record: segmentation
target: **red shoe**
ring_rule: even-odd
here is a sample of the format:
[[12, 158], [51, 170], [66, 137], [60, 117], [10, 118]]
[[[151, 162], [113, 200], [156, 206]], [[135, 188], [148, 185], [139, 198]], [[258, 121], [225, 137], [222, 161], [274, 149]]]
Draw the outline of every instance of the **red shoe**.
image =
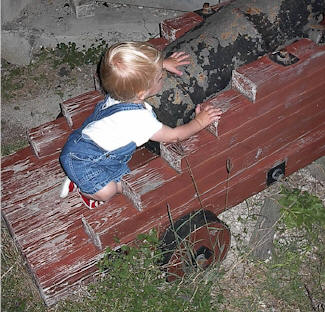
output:
[[99, 205], [103, 203], [103, 201], [99, 201], [92, 199], [90, 199], [85, 196], [79, 192], [78, 192], [84, 204], [90, 209], [94, 209], [98, 207]]
[[75, 185], [68, 177], [66, 177], [62, 185], [61, 190], [60, 197], [63, 198], [67, 197], [70, 192], [72, 192], [77, 189], [76, 183]]

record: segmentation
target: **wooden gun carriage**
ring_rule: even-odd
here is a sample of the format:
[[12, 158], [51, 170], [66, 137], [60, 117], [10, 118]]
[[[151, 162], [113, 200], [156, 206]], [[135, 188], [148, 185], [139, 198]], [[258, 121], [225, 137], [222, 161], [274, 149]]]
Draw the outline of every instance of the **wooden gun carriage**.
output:
[[122, 179], [123, 192], [94, 210], [87, 210], [76, 192], [65, 199], [59, 199], [60, 186], [65, 176], [58, 160], [60, 151], [70, 132], [79, 126], [103, 95], [98, 89], [61, 103], [64, 116], [28, 131], [30, 146], [4, 158], [2, 162], [2, 215], [31, 272], [45, 302], [50, 306], [72, 291], [80, 282], [89, 280], [98, 272], [97, 261], [103, 257], [106, 247], [118, 248], [135, 240], [137, 235], [156, 228], [163, 239], [167, 262], [171, 264], [170, 273], [183, 274], [179, 263], [181, 256], [176, 250], [175, 237], [170, 225], [171, 217], [176, 228], [185, 223], [179, 234], [181, 238], [191, 240], [195, 257], [206, 266], [212, 261], [224, 258], [230, 243], [230, 233], [228, 227], [217, 218], [219, 214], [262, 190], [281, 177], [289, 175], [325, 154], [325, 46], [319, 46], [309, 39], [301, 39], [283, 48], [282, 52], [270, 53], [258, 59], [235, 69], [232, 74], [231, 88], [220, 92], [203, 103], [210, 103], [219, 107], [224, 111], [220, 120], [187, 140], [173, 144], [160, 144], [160, 156], [143, 147], [138, 148], [130, 163], [131, 172]]

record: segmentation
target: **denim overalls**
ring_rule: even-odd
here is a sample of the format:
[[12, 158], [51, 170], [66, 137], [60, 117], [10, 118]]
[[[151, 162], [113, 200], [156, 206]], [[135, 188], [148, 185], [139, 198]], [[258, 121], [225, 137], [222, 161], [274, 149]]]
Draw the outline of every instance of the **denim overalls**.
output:
[[60, 155], [60, 162], [68, 178], [75, 183], [83, 193], [90, 194], [94, 194], [112, 181], [119, 182], [121, 177], [130, 171], [127, 164], [136, 148], [135, 142], [131, 142], [124, 146], [112, 151], [107, 151], [101, 148], [86, 135], [82, 134], [82, 130], [88, 125], [93, 122], [109, 116], [119, 111], [145, 109], [142, 104], [128, 103], [123, 103], [115, 104], [106, 108], [105, 104], [108, 98], [108, 95], [104, 101], [99, 102], [96, 106], [94, 111], [85, 121], [80, 128], [74, 131], [69, 137]]

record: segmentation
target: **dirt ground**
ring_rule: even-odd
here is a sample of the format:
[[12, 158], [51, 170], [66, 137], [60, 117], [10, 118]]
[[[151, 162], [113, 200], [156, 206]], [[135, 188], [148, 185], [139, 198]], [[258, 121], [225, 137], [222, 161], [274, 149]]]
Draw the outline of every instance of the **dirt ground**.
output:
[[[7, 150], [27, 144], [26, 135], [27, 130], [52, 120], [56, 119], [60, 112], [60, 103], [63, 101], [88, 91], [94, 90], [94, 84], [93, 75], [96, 71], [96, 65], [85, 65], [71, 69], [66, 65], [62, 65], [55, 69], [49, 60], [35, 66], [25, 67], [21, 67], [10, 64], [3, 61], [2, 83], [1, 120], [1, 148]], [[11, 74], [14, 70], [18, 73], [15, 75]], [[3, 80], [9, 81], [4, 83]]]
[[[31, 128], [36, 127], [46, 122], [54, 120], [60, 112], [60, 102], [94, 89], [94, 83], [93, 76], [96, 71], [96, 64], [90, 65], [82, 65], [72, 68], [67, 64], [53, 66], [53, 58], [59, 59], [52, 55], [48, 60], [49, 55], [41, 54], [38, 47], [33, 50], [32, 64], [25, 66], [20, 66], [8, 63], [2, 58], [1, 63], [1, 140], [2, 154], [8, 154], [27, 144], [26, 137], [26, 131]], [[115, 4], [100, 0], [96, 1], [96, 8], [99, 13], [106, 11], [108, 15], [98, 16], [98, 20], [80, 19], [78, 24], [71, 12], [69, 2], [64, 0], [42, 1], [38, 4], [33, 2], [23, 10], [21, 17], [5, 26], [5, 29], [20, 30], [24, 33], [40, 33], [49, 40], [55, 40], [60, 43], [71, 38], [77, 39], [81, 38], [87, 49], [92, 45], [97, 46], [102, 39], [109, 45], [120, 41], [145, 41], [159, 35], [159, 23], [165, 19], [176, 16], [182, 12], [170, 10], [140, 7], [132, 5]], [[78, 51], [82, 50], [81, 42], [77, 43]], [[121, 15], [121, 22], [115, 17]], [[72, 56], [65, 55], [70, 61]], [[104, 22], [100, 20], [104, 18]]]

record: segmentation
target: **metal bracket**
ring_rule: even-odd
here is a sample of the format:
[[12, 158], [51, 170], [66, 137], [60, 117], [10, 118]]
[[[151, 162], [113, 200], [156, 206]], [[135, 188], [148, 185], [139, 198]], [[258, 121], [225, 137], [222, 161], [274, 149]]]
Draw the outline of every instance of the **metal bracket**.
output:
[[280, 180], [285, 176], [285, 165], [286, 165], [285, 161], [284, 161], [270, 169], [267, 173], [267, 181], [266, 179], [267, 186], [271, 185], [271, 184]]

